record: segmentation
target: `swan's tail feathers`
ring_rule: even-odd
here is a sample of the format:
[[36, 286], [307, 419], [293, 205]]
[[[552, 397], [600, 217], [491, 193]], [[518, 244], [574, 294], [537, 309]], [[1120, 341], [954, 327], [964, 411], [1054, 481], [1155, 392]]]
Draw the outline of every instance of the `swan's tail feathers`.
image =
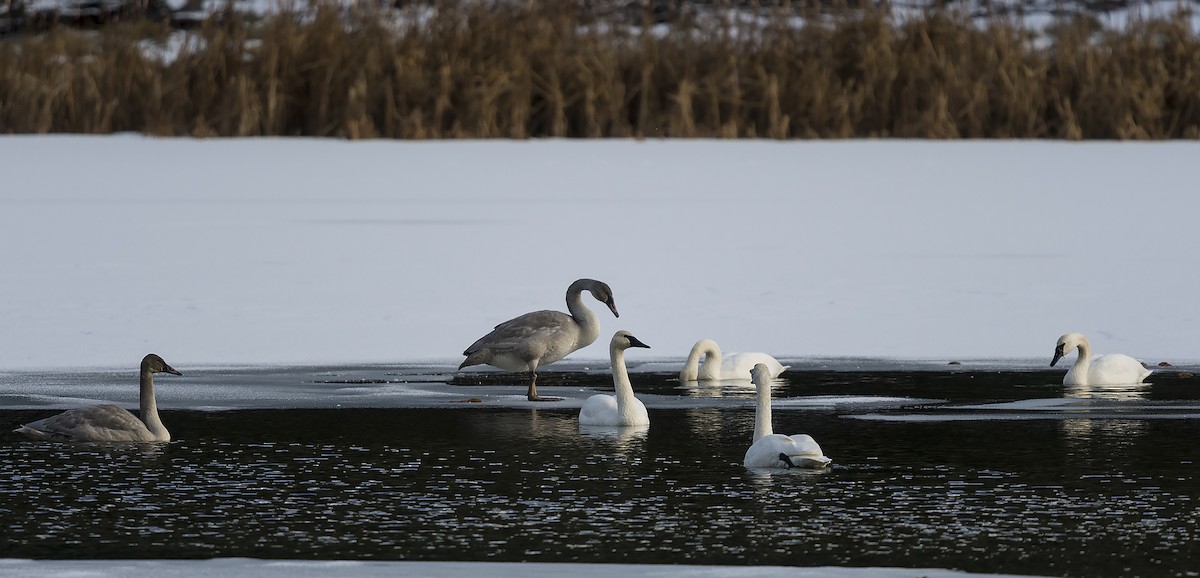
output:
[[53, 434], [40, 430], [32, 428], [27, 425], [23, 425], [11, 431], [14, 433], [20, 434], [30, 439], [37, 440], [51, 440], [56, 439]]
[[490, 360], [490, 354], [485, 350], [479, 350], [481, 351], [469, 352], [463, 352], [467, 357], [460, 365], [458, 369], [462, 369], [469, 366], [487, 364]]
[[778, 458], [787, 465], [788, 469], [794, 468], [813, 469], [821, 469], [829, 466], [833, 460], [823, 455], [809, 456], [800, 456], [802, 455], [791, 456], [781, 452]]

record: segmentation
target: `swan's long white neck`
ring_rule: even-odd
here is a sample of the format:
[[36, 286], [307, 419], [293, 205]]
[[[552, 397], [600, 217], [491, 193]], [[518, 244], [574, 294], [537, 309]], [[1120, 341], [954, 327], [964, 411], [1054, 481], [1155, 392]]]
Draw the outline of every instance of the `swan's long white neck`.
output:
[[613, 380], [618, 411], [623, 416], [627, 408], [633, 405], [635, 398], [624, 359], [624, 350], [615, 346], [610, 346], [610, 360], [613, 373]]
[[142, 367], [140, 371], [140, 418], [145, 424], [148, 430], [158, 438], [166, 440], [170, 440], [170, 434], [161, 421], [157, 409], [153, 380], [153, 372], [147, 367]]
[[[713, 340], [705, 339], [695, 344], [689, 353], [680, 377], [681, 381], [685, 381], [702, 379], [707, 380], [719, 378], [722, 366], [722, 355], [719, 347]], [[702, 355], [705, 356], [704, 366], [700, 367], [699, 360]]]
[[770, 384], [765, 381], [756, 383], [757, 395], [757, 404], [755, 416], [755, 425], [753, 441], [756, 442], [763, 437], [768, 436], [773, 434], [772, 421], [771, 398]]
[[1077, 358], [1072, 368], [1073, 377], [1077, 385], [1088, 385], [1089, 379], [1088, 373], [1090, 368], [1091, 359], [1090, 344], [1084, 337], [1080, 341], [1077, 347]]
[[580, 329], [579, 346], [583, 347], [591, 344], [599, 337], [600, 331], [598, 317], [583, 303], [582, 292], [590, 288], [590, 284], [575, 282], [568, 288], [566, 299], [568, 309], [571, 315], [578, 324]]

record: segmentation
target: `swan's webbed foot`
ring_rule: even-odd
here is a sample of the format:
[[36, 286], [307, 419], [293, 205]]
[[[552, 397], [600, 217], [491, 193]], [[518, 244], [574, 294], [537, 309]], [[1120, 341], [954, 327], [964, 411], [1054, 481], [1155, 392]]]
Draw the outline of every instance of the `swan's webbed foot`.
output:
[[785, 463], [788, 469], [796, 467], [787, 454], [781, 452], [779, 455], [779, 459]]

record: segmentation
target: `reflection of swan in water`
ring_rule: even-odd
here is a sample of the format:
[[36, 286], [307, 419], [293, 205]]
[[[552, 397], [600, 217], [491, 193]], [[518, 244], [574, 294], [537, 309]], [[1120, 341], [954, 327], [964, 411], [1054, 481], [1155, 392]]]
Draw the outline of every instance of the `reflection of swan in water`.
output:
[[159, 355], [147, 354], [142, 361], [140, 368], [140, 419], [128, 411], [115, 405], [105, 404], [70, 410], [57, 415], [23, 425], [14, 431], [36, 440], [87, 442], [165, 442], [171, 439], [170, 434], [161, 421], [157, 409], [153, 383], [153, 374], [158, 373], [182, 374], [170, 366]]
[[579, 431], [582, 435], [599, 440], [615, 441], [618, 448], [624, 449], [632, 443], [647, 439], [650, 425], [627, 426], [619, 427], [580, 424]]
[[764, 364], [756, 364], [751, 373], [753, 382], [757, 389], [757, 401], [753, 445], [747, 450], [744, 460], [744, 466], [752, 468], [791, 468], [796, 467], [817, 469], [827, 467], [833, 461], [824, 455], [819, 445], [811, 436], [804, 434], [789, 436], [773, 433], [772, 424], [769, 368]]
[[649, 425], [650, 421], [644, 404], [635, 397], [624, 360], [624, 351], [631, 347], [650, 348], [627, 331], [617, 331], [610, 342], [610, 359], [612, 367], [615, 395], [597, 394], [587, 399], [579, 411], [579, 424], [587, 426], [636, 426]]
[[526, 397], [530, 401], [558, 401], [562, 398], [540, 397], [536, 391], [536, 372], [539, 367], [559, 360], [569, 354], [594, 342], [600, 334], [599, 322], [595, 314], [583, 304], [581, 294], [586, 289], [596, 299], [606, 304], [615, 316], [619, 317], [611, 290], [606, 283], [590, 279], [578, 279], [568, 287], [566, 299], [570, 315], [555, 311], [545, 310], [528, 313], [497, 325], [494, 330], [478, 340], [462, 353], [467, 356], [458, 368], [486, 364], [510, 371], [527, 371], [531, 374]]
[[[718, 380], [723, 379], [745, 381], [750, 371], [758, 364], [764, 364], [768, 369], [771, 378], [777, 377], [790, 366], [784, 366], [769, 354], [756, 352], [736, 353], [722, 356], [721, 350], [715, 341], [710, 339], [702, 339], [693, 346], [679, 376], [680, 382]], [[704, 362], [700, 364], [700, 358], [703, 354]]]
[[1065, 392], [1067, 397], [1085, 399], [1120, 401], [1137, 401], [1145, 399], [1147, 388], [1145, 383], [1110, 385], [1100, 387], [1094, 387], [1090, 385], [1067, 385]]
[[1073, 349], [1078, 349], [1077, 360], [1064, 377], [1063, 383], [1067, 385], [1120, 385], [1141, 383], [1152, 372], [1131, 356], [1120, 354], [1097, 355], [1093, 360], [1090, 345], [1086, 337], [1080, 333], [1070, 333], [1061, 336], [1058, 340], [1053, 359], [1049, 365], [1053, 366]]

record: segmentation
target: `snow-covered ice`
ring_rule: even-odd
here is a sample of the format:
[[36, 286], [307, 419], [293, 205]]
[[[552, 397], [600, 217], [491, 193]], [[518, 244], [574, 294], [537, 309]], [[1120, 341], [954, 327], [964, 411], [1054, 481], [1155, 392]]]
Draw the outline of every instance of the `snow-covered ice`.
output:
[[296, 364], [431, 361], [457, 364], [461, 350], [497, 323], [535, 309], [564, 309], [564, 288], [577, 277], [597, 277], [613, 286], [620, 320], [588, 299], [602, 320], [603, 338], [569, 359], [606, 361], [607, 334], [630, 329], [664, 358], [682, 358], [697, 339], [712, 337], [732, 351], [756, 350], [793, 358], [842, 356], [935, 359], [1045, 358], [1048, 363], [1056, 337], [1071, 330], [1087, 333], [1098, 352], [1123, 352], [1150, 362], [1200, 359], [1195, 346], [1198, 230], [1194, 171], [1200, 143], [824, 141], [347, 141], [303, 139], [163, 139], [122, 136], [8, 136], [0, 138], [5, 177], [0, 189], [0, 368], [132, 367], [151, 350], [181, 369], [202, 364]]

